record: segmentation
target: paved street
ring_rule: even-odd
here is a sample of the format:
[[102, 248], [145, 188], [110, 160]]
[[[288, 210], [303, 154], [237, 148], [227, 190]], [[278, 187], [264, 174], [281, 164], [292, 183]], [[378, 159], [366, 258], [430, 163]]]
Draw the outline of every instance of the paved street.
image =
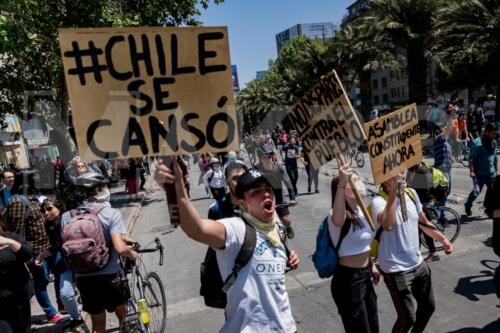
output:
[[[492, 282], [493, 269], [499, 262], [491, 247], [491, 221], [483, 217], [481, 205], [476, 204], [471, 218], [463, 217], [462, 231], [455, 245], [455, 253], [449, 257], [441, 256], [441, 260], [431, 264], [437, 308], [426, 332], [500, 332], [499, 312]], [[199, 263], [203, 260], [206, 247], [191, 240], [180, 230], [169, 233], [169, 221], [163, 192], [155, 185], [154, 192], [145, 203], [132, 232], [132, 237], [143, 243], [147, 243], [159, 235], [166, 248], [165, 265], [157, 267], [157, 257], [150, 255], [144, 259], [150, 269], [158, 272], [162, 278], [167, 291], [168, 309], [167, 332], [177, 333], [206, 332], [217, 332], [224, 320], [223, 311], [206, 308], [198, 295], [199, 287]], [[299, 269], [287, 275], [287, 286], [299, 332], [342, 332], [341, 322], [330, 293], [330, 280], [319, 279], [309, 258], [313, 251], [317, 227], [326, 214], [331, 204], [329, 194], [330, 176], [324, 175], [335, 171], [335, 162], [322, 167], [320, 179], [320, 194], [303, 194], [298, 197], [299, 205], [291, 209], [296, 236], [290, 243], [290, 247], [298, 251], [301, 261]], [[389, 332], [395, 319], [395, 311], [385, 286], [381, 284], [377, 289], [380, 318], [380, 332]], [[460, 202], [468, 193], [471, 187], [467, 169], [458, 166], [453, 173], [453, 202]], [[190, 175], [193, 201], [201, 214], [205, 215], [212, 200], [204, 198], [203, 190], [193, 184], [198, 177], [198, 168], [192, 168]], [[299, 177], [299, 193], [306, 190], [306, 175], [302, 170]], [[355, 169], [363, 176], [367, 177], [371, 174], [368, 160], [363, 169]], [[449, 204], [459, 212], [463, 213], [463, 204]], [[477, 200], [482, 201], [484, 194]]]

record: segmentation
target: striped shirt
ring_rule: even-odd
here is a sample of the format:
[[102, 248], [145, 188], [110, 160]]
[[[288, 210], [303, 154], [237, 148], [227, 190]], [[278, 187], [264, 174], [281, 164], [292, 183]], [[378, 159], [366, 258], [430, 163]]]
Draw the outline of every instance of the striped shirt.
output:
[[441, 170], [451, 169], [453, 162], [452, 151], [451, 146], [443, 135], [440, 135], [435, 138], [435, 140], [433, 144], [434, 166], [435, 167]]

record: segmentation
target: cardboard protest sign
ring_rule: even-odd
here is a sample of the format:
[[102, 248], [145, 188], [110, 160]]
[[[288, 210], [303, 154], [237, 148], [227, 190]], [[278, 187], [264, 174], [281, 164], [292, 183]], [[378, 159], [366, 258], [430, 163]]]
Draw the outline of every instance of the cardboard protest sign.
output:
[[155, 28], [123, 28], [63, 29], [58, 32], [79, 152], [84, 160], [111, 159], [152, 155], [171, 155], [182, 152], [187, 153], [208, 151], [215, 152], [239, 149], [235, 107], [228, 44], [228, 36], [226, 27], [159, 27]]
[[359, 146], [365, 138], [362, 126], [347, 97], [336, 72], [332, 71], [321, 79], [309, 92], [295, 103], [288, 111], [287, 118], [298, 132], [304, 150], [309, 156], [313, 167], [317, 168], [331, 160], [338, 154], [344, 154], [351, 148]]
[[416, 164], [422, 160], [422, 149], [418, 118], [417, 108], [416, 104], [412, 104], [390, 114], [365, 124], [365, 129], [374, 180], [375, 184], [380, 184], [396, 175], [400, 172]]

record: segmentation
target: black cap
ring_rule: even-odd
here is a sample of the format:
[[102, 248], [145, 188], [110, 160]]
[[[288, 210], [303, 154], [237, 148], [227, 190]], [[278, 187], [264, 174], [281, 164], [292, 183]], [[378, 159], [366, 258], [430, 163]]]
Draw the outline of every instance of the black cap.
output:
[[225, 175], [226, 179], [229, 178], [230, 175], [233, 170], [238, 169], [243, 169], [248, 172], [248, 168], [243, 161], [239, 160], [234, 160], [236, 161], [232, 161], [226, 166], [225, 171]]
[[264, 175], [256, 169], [250, 169], [238, 178], [238, 182], [235, 190], [235, 194], [238, 199], [244, 199], [244, 193], [249, 190], [258, 186], [259, 184], [264, 183], [271, 185]]

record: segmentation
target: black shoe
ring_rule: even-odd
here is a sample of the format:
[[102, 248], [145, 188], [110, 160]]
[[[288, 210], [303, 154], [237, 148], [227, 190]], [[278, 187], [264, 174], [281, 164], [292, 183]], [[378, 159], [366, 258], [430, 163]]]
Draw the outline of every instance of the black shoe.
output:
[[315, 193], [319, 193], [321, 192], [317, 189], [315, 189]]
[[74, 320], [74, 319], [64, 328], [64, 332], [69, 332], [74, 330], [84, 324], [86, 323], [81, 319], [77, 320]]
[[467, 216], [471, 216], [472, 214], [471, 207], [466, 205], [465, 206], [465, 212]]
[[294, 231], [292, 227], [291, 226], [287, 226], [289, 227], [286, 227], [286, 234], [288, 239], [293, 239], [294, 237]]
[[311, 189], [312, 188], [308, 187], [308, 193], [311, 193]]

